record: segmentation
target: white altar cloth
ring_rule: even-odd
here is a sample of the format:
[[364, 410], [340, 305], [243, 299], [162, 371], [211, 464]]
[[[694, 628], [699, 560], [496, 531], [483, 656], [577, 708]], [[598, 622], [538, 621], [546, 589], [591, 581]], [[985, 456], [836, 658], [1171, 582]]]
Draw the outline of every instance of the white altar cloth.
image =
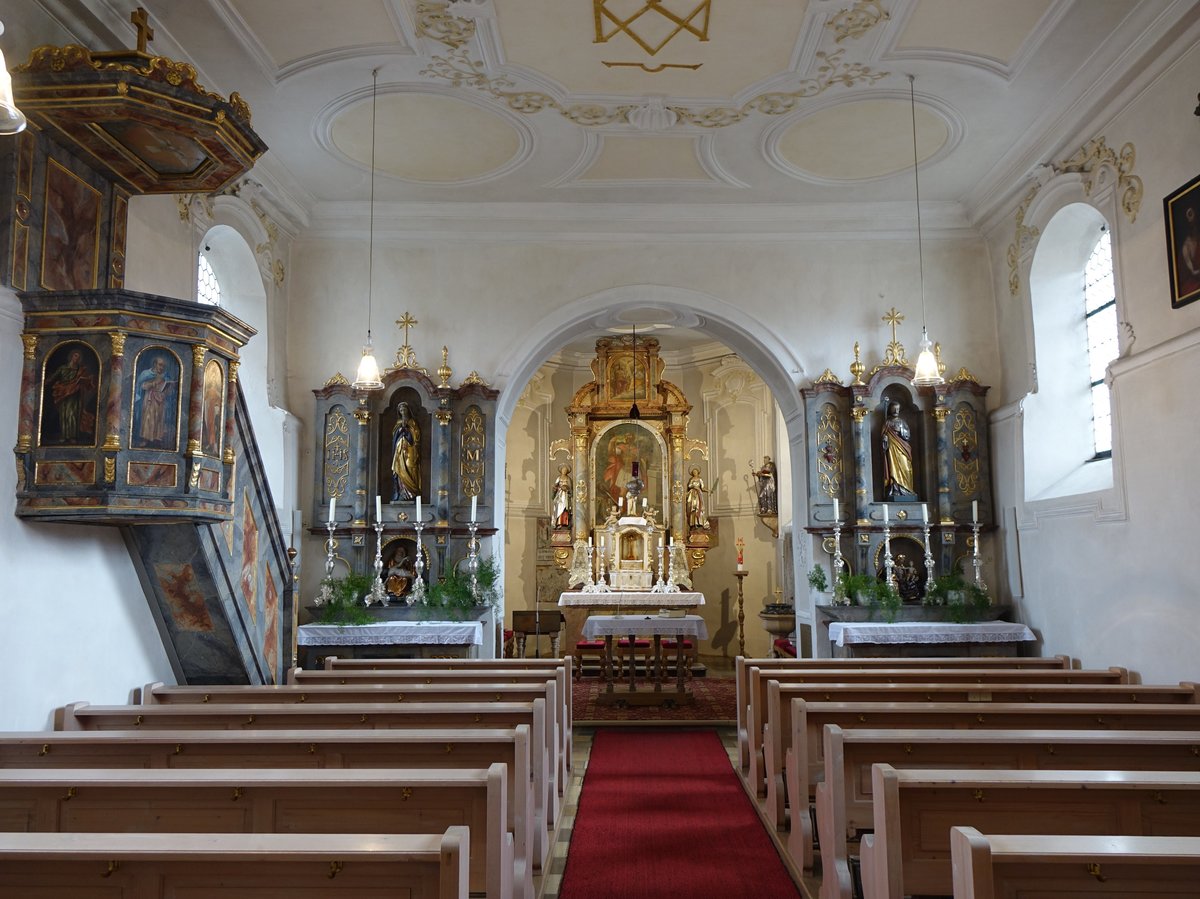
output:
[[701, 640], [709, 638], [705, 622], [701, 616], [691, 615], [671, 618], [654, 615], [591, 615], [584, 624], [583, 634], [586, 639], [593, 640], [601, 637], [637, 635], [686, 636]]
[[1037, 638], [1025, 624], [993, 621], [968, 624], [936, 622], [863, 623], [857, 622], [830, 622], [829, 627], [829, 639], [838, 646], [867, 643], [882, 644], [1006, 643], [1033, 641]]
[[483, 645], [483, 625], [481, 621], [464, 621], [430, 620], [426, 621], [383, 621], [360, 625], [337, 625], [309, 624], [298, 627], [298, 644], [302, 646], [395, 645]]
[[659, 593], [643, 592], [630, 592], [588, 593], [574, 591], [561, 593], [558, 605], [564, 607], [601, 608], [615, 608], [619, 606], [623, 608], [689, 608], [705, 605], [704, 594], [697, 592]]

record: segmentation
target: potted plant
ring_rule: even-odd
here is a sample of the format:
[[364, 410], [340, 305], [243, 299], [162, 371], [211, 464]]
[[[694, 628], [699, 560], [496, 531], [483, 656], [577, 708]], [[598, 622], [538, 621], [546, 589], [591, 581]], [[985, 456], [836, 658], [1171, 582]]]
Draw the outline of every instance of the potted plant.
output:
[[807, 578], [811, 591], [818, 596], [823, 595], [828, 589], [829, 583], [824, 569], [821, 565], [817, 564], [812, 567], [808, 573]]
[[866, 573], [855, 574], [843, 573], [841, 577], [842, 592], [849, 604], [869, 607], [874, 610], [882, 609], [887, 622], [894, 622], [903, 602], [902, 598], [896, 589], [888, 585], [885, 581]]
[[448, 566], [440, 579], [427, 588], [425, 601], [421, 608], [423, 618], [442, 616], [455, 620], [463, 620], [474, 615], [480, 607], [498, 608], [500, 598], [499, 571], [494, 557], [479, 560], [476, 572], [477, 592], [473, 591], [470, 573], [462, 571], [458, 566]]
[[947, 618], [956, 623], [966, 623], [980, 620], [991, 605], [990, 595], [976, 584], [967, 582], [958, 568], [952, 572], [935, 577], [927, 589], [921, 604], [930, 607], [939, 607], [943, 609]]
[[340, 626], [365, 624], [374, 620], [365, 607], [364, 596], [370, 591], [374, 578], [365, 574], [352, 572], [341, 578], [326, 578], [321, 585], [329, 588], [328, 594], [330, 598], [319, 606], [317, 621], [322, 624], [334, 624]]

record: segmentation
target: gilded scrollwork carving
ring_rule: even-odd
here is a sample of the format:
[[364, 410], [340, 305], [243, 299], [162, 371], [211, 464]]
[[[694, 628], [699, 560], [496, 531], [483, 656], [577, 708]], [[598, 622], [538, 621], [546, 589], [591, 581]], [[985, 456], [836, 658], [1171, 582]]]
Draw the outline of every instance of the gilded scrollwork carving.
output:
[[324, 481], [326, 494], [332, 497], [344, 495], [347, 487], [351, 460], [349, 433], [349, 418], [340, 407], [331, 410], [326, 420], [324, 444]]
[[486, 447], [486, 432], [483, 412], [477, 406], [470, 406], [465, 413], [462, 426], [460, 475], [464, 493], [468, 496], [479, 496], [483, 490], [485, 453]]
[[836, 405], [829, 403], [822, 407], [818, 421], [816, 436], [816, 452], [818, 481], [821, 492], [830, 497], [840, 497], [842, 492], [842, 459], [844, 443], [841, 427], [841, 420]]
[[963, 495], [972, 496], [978, 492], [979, 486], [980, 461], [978, 451], [978, 438], [975, 412], [970, 406], [960, 405], [955, 413], [952, 429], [953, 465], [958, 488]]

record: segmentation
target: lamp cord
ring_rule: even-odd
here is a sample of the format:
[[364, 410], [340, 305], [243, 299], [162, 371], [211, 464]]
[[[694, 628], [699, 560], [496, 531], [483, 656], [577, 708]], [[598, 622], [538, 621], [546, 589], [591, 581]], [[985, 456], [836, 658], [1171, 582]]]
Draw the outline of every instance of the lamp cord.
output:
[[918, 229], [918, 247], [923, 336], [926, 332], [926, 321], [923, 264], [922, 222], [921, 220], [918, 153], [915, 114], [915, 76], [909, 73], [908, 78], [910, 82], [910, 102], [914, 167], [914, 179], [916, 191], [916, 217]]
[[377, 85], [379, 68], [375, 68], [373, 72], [370, 167], [369, 233], [368, 284], [368, 318], [367, 343], [371, 346], [372, 301], [373, 289], [373, 242], [374, 220], [375, 170], [376, 129]]

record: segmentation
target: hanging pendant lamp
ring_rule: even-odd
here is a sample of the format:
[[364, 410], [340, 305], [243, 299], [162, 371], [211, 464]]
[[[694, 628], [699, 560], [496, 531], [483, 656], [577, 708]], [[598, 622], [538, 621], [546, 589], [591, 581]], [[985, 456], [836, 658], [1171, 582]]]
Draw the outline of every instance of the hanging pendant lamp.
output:
[[925, 300], [923, 263], [923, 247], [921, 221], [917, 141], [915, 111], [915, 77], [910, 74], [910, 103], [912, 130], [914, 180], [916, 191], [916, 217], [917, 223], [922, 321], [922, 337], [920, 343], [920, 349], [916, 362], [912, 383], [914, 387], [926, 387], [941, 384], [945, 381], [939, 372], [938, 365], [926, 327]]
[[375, 176], [376, 122], [378, 67], [373, 72], [371, 138], [370, 172], [369, 236], [367, 337], [362, 352], [353, 388], [366, 391], [380, 389], [384, 386], [380, 374], [379, 366], [373, 351], [371, 331], [373, 280], [373, 244]]
[[[12, 79], [5, 62], [2, 50], [0, 50], [0, 135], [9, 135], [21, 132], [26, 126], [27, 122], [25, 116], [16, 106], [13, 93]], [[0, 34], [4, 33], [4, 25], [0, 22]]]
[[637, 405], [638, 387], [638, 377], [637, 354], [636, 325], [634, 325], [632, 335], [632, 344], [633, 350], [632, 363], [633, 385], [633, 403], [628, 415], [629, 419], [640, 420], [640, 411]]

